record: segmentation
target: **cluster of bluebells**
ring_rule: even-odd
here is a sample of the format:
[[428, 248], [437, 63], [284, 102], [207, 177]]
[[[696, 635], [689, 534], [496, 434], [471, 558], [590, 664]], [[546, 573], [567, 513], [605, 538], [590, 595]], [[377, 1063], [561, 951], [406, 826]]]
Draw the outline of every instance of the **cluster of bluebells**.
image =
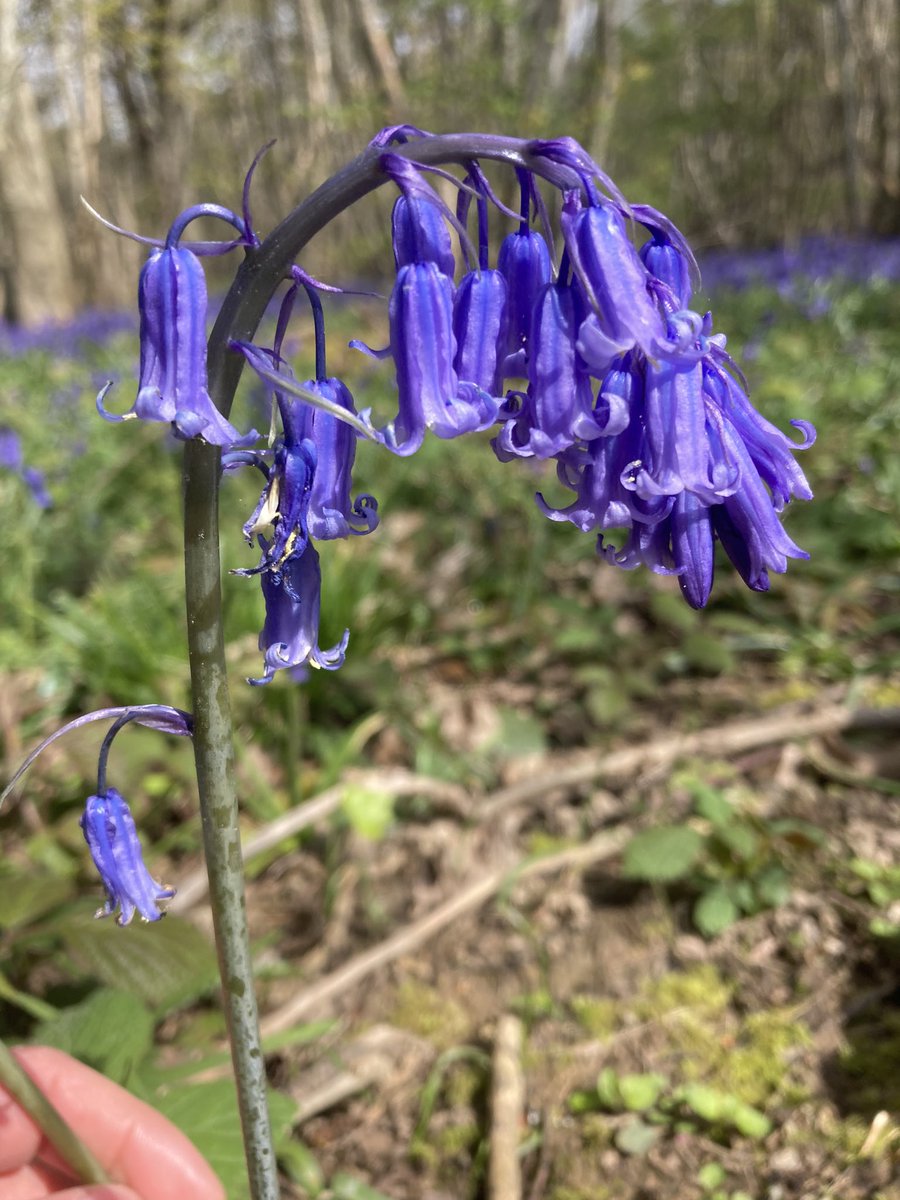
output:
[[[383, 426], [358, 411], [345, 383], [327, 374], [320, 291], [329, 289], [294, 266], [270, 348], [236, 340], [230, 344], [271, 389], [281, 431], [262, 449], [255, 429], [243, 435], [215, 408], [206, 382], [206, 292], [200, 256], [258, 244], [249, 216], [245, 183], [243, 216], [210, 204], [189, 209], [175, 221], [164, 244], [154, 246], [140, 279], [141, 365], [137, 400], [127, 416], [167, 422], [178, 438], [199, 438], [223, 448], [223, 469], [255, 468], [264, 475], [261, 499], [243, 529], [261, 553], [257, 566], [235, 573], [260, 576], [266, 612], [260, 643], [265, 670], [253, 683], [267, 683], [282, 668], [337, 668], [344, 660], [348, 634], [327, 650], [318, 645], [321, 573], [316, 542], [370, 533], [378, 523], [378, 504], [367, 493], [353, 497], [351, 478], [357, 438], [368, 437], [399, 457], [414, 454], [429, 434], [446, 439], [489, 430], [497, 458], [553, 460], [558, 478], [574, 498], [561, 507], [536, 498], [546, 516], [593, 534], [600, 557], [626, 570], [641, 565], [676, 576], [687, 602], [701, 608], [710, 596], [717, 542], [751, 589], [767, 590], [770, 571], [783, 572], [792, 557], [806, 557], [786, 533], [779, 517], [788, 500], [812, 495], [794, 452], [812, 445], [814, 430], [798, 420], [799, 442], [764, 421], [749, 400], [743, 379], [707, 315], [690, 309], [697, 268], [685, 239], [666, 217], [646, 205], [629, 205], [585, 150], [570, 139], [527, 142], [518, 173], [519, 210], [504, 207], [476, 158], [467, 161], [454, 210], [442, 200], [414, 152], [430, 135], [405, 125], [383, 131], [374, 141], [381, 168], [397, 189], [391, 224], [395, 278], [388, 305], [390, 344], [382, 350], [350, 344], [393, 363], [399, 411]], [[298, 383], [284, 355], [285, 334], [299, 295], [309, 297], [316, 337], [316, 377]], [[187, 224], [204, 214], [222, 217], [238, 231], [231, 243], [183, 243]], [[515, 221], [493, 261], [488, 229], [492, 218]], [[539, 180], [557, 189], [560, 215], [556, 238]]]
[[[106, 410], [107, 384], [98, 397], [98, 410], [109, 420], [141, 419], [163, 423], [181, 440], [199, 439], [220, 448], [225, 472], [250, 467], [264, 477], [259, 501], [243, 529], [260, 554], [256, 565], [234, 573], [259, 577], [266, 609], [262, 632], [263, 674], [249, 682], [264, 685], [280, 670], [335, 669], [343, 663], [349, 635], [325, 650], [319, 646], [321, 572], [317, 543], [372, 533], [379, 523], [378, 504], [369, 493], [354, 494], [352, 478], [357, 440], [364, 436], [401, 458], [415, 453], [429, 434], [443, 439], [486, 432], [498, 460], [551, 460], [572, 501], [559, 508], [536, 496], [546, 517], [594, 534], [599, 555], [614, 565], [676, 575], [687, 602], [699, 609], [710, 596], [717, 543], [751, 589], [765, 590], [791, 557], [806, 557], [783, 530], [779, 515], [790, 500], [812, 495], [793, 454], [813, 443], [813, 428], [796, 420], [802, 440], [792, 440], [759, 416], [711, 318], [690, 309], [697, 268], [687, 243], [668, 219], [647, 205], [629, 205], [588, 154], [570, 138], [525, 143], [474, 135], [461, 142], [483, 150], [458, 154], [465, 177], [446, 175], [459, 189], [455, 209], [446, 206], [414, 152], [430, 135], [405, 125], [384, 130], [371, 144], [380, 168], [397, 189], [391, 224], [395, 277], [388, 305], [389, 345], [381, 351], [350, 343], [394, 365], [398, 408], [383, 426], [358, 409], [344, 381], [328, 374], [321, 291], [338, 291], [292, 267], [270, 348], [239, 340], [228, 344], [270, 388], [278, 430], [265, 446], [255, 429], [242, 434], [215, 405], [207, 380], [207, 296], [201, 257], [259, 245], [249, 214], [250, 171], [245, 182], [242, 214], [211, 204], [186, 209], [150, 252], [139, 281], [140, 375], [135, 405], [122, 416]], [[42, 743], [8, 785], [7, 792], [48, 741], [90, 720], [115, 718], [100, 751], [97, 792], [88, 798], [81, 826], [107, 895], [99, 914], [156, 921], [172, 891], [149, 876], [126, 800], [105, 781], [108, 752], [121, 726], [133, 721], [185, 737], [192, 733], [191, 715], [163, 705], [88, 713]], [[308, 299], [315, 336], [315, 377], [298, 382], [284, 354], [287, 330], [299, 297]], [[477, 159], [479, 153], [517, 163], [519, 208], [512, 212], [500, 201]], [[213, 216], [231, 224], [237, 236], [226, 242], [185, 243], [184, 232], [196, 218]], [[24, 468], [16, 435], [0, 430], [0, 464], [20, 473], [42, 504], [42, 482]], [[489, 229], [493, 212], [515, 222], [492, 259]], [[559, 192], [559, 236], [555, 237], [540, 181]]]

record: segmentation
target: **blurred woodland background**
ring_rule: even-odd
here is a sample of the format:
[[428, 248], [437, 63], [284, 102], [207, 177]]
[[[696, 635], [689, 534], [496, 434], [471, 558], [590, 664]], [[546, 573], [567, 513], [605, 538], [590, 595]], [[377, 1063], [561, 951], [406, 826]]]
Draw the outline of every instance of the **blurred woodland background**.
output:
[[[10, 322], [69, 317], [80, 307], [121, 305], [130, 299], [133, 249], [107, 235], [78, 204], [81, 193], [119, 224], [158, 236], [172, 212], [201, 199], [233, 200], [244, 171], [259, 147], [275, 136], [279, 147], [262, 169], [256, 200], [256, 223], [265, 230], [384, 124], [411, 121], [433, 131], [472, 129], [535, 137], [569, 132], [589, 147], [632, 200], [653, 201], [703, 245], [769, 246], [815, 231], [900, 233], [900, 4], [895, 0], [405, 0], [4, 0], [0, 5], [0, 268], [3, 314]], [[380, 250], [380, 213], [363, 205], [352, 236], [353, 270], [362, 274]]]

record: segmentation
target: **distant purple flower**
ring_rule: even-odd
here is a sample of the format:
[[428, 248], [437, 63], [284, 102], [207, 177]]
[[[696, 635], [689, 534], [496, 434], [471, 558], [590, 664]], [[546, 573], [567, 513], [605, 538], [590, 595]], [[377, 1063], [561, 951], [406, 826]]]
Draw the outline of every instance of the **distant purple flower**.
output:
[[15, 432], [9, 429], [0, 429], [0, 467], [19, 473], [23, 464], [23, 456], [20, 438]]
[[[318, 647], [321, 576], [318, 554], [312, 542], [308, 542], [302, 554], [289, 558], [279, 572], [267, 571], [262, 573], [261, 580], [266, 609], [265, 623], [259, 639], [259, 647], [264, 653], [264, 676], [248, 681], [255, 685], [268, 685], [277, 670], [305, 666], [334, 671], [343, 664], [350, 631], [345, 631], [341, 642], [324, 651]], [[264, 556], [269, 552], [264, 539], [260, 538]]]
[[161, 901], [172, 898], [175, 894], [174, 889], [155, 883], [144, 864], [140, 843], [129, 807], [119, 792], [113, 788], [107, 788], [103, 794], [89, 796], [80, 823], [94, 863], [101, 877], [106, 893], [105, 906], [96, 913], [97, 917], [112, 915], [118, 907], [117, 925], [127, 926], [137, 910], [145, 921], [158, 921], [163, 914], [158, 906]]
[[45, 476], [39, 469], [24, 465], [20, 438], [12, 429], [0, 429], [0, 468], [8, 469], [19, 475], [28, 488], [38, 508], [47, 509], [52, 507], [53, 502], [46, 486]]

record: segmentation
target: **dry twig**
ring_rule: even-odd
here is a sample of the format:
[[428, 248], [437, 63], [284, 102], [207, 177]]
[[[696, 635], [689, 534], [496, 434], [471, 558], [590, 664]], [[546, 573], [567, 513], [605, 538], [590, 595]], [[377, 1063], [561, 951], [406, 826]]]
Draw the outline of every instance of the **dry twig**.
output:
[[491, 1103], [491, 1127], [489, 1181], [489, 1200], [521, 1200], [522, 1182], [519, 1155], [520, 1130], [525, 1102], [525, 1083], [521, 1060], [523, 1032], [522, 1022], [513, 1014], [504, 1014], [498, 1021], [494, 1045]]

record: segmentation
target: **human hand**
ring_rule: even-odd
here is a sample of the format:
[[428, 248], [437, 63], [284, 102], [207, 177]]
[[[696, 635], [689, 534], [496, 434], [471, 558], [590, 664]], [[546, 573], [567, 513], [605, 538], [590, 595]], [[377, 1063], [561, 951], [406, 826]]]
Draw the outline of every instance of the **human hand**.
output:
[[159, 1113], [105, 1077], [58, 1050], [45, 1047], [20, 1047], [12, 1051], [20, 1064], [117, 1183], [80, 1186], [35, 1125], [12, 1098], [0, 1086], [0, 1200], [38, 1200], [49, 1195], [61, 1200], [224, 1200], [224, 1190], [216, 1175], [187, 1138]]

